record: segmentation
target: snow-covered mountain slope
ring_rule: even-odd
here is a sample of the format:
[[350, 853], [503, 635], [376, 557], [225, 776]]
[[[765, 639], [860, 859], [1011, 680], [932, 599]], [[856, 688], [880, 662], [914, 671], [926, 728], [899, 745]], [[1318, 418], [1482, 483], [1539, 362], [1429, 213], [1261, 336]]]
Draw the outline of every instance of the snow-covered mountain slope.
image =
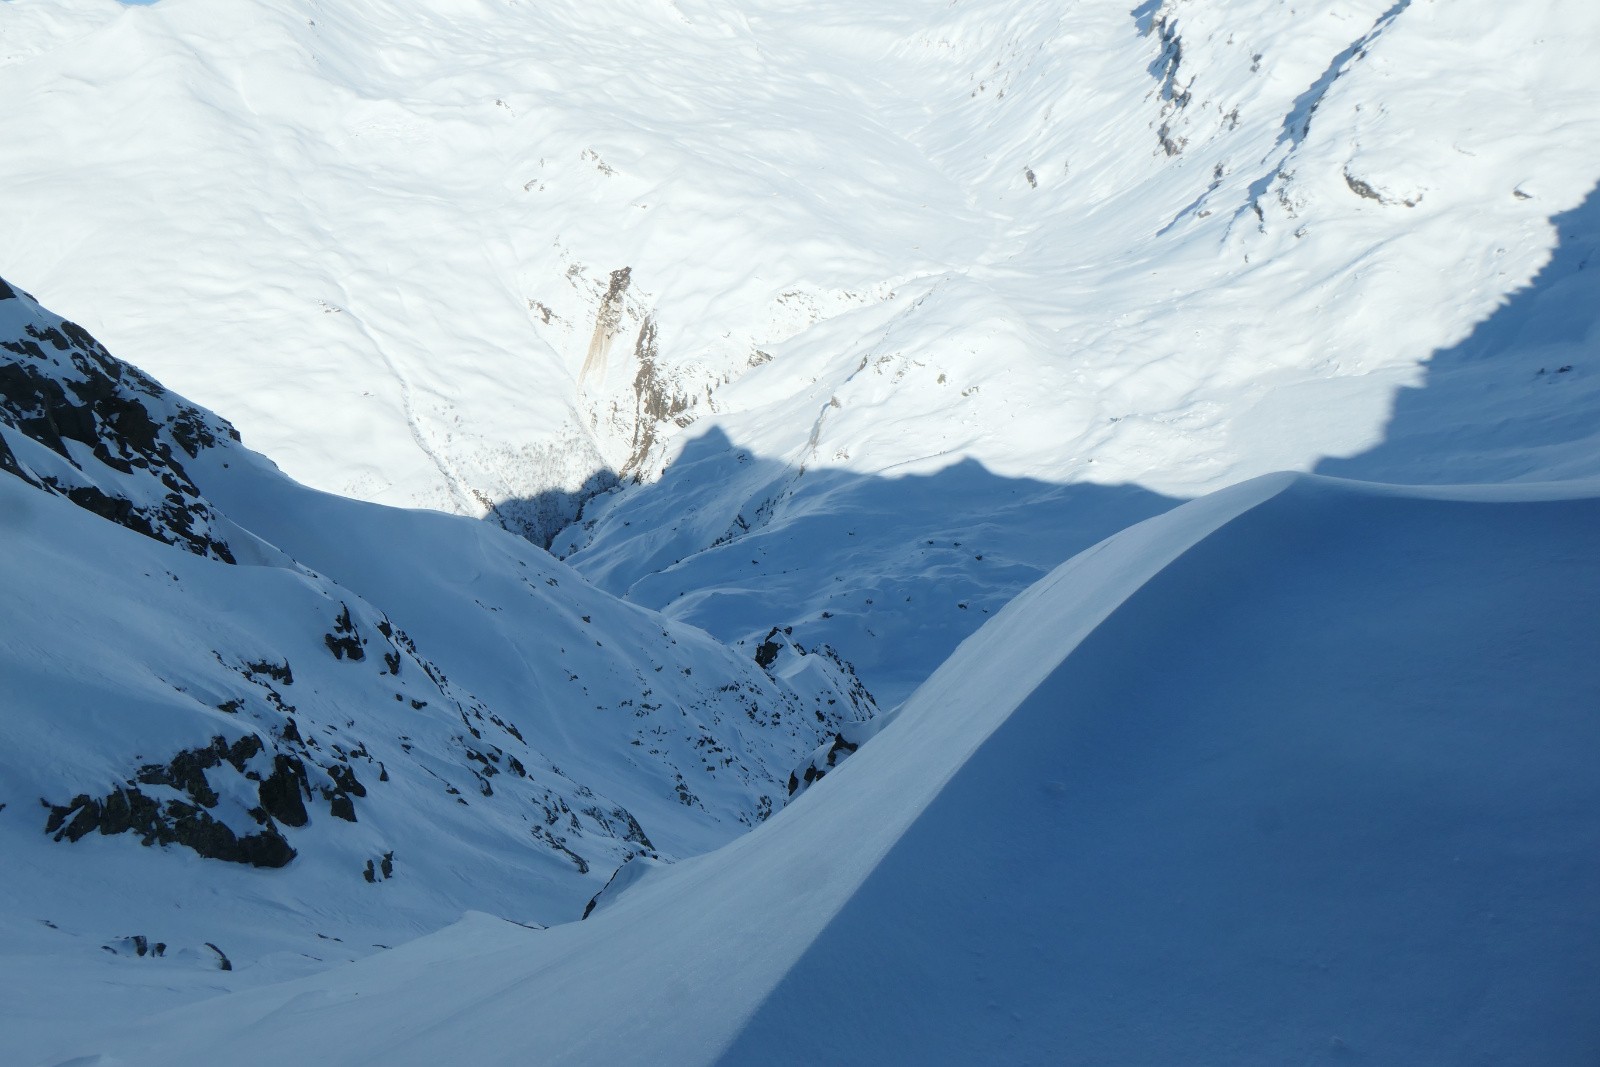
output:
[[[608, 596], [528, 542], [480, 521], [355, 502], [300, 487], [239, 443], [232, 427], [111, 356], [86, 332], [0, 282], [0, 585], [7, 597], [0, 651], [0, 839], [8, 862], [0, 887], [0, 986], [6, 1007], [0, 1058], [15, 1063], [57, 1020], [84, 1021], [72, 988], [134, 986], [99, 1009], [112, 1017], [311, 970], [431, 931], [476, 908], [532, 925], [574, 920], [619, 863], [639, 854], [670, 860], [721, 845], [786, 803], [791, 775], [848, 725], [871, 715], [872, 702], [841, 661], [777, 638], [759, 663], [692, 628]], [[53, 960], [45, 976], [28, 959], [37, 953]]]
[[335, 973], [210, 1003], [203, 1019], [167, 1019], [61, 1048], [126, 1064], [272, 1063], [307, 1047], [328, 1063], [522, 1063], [531, 1052], [557, 1063], [1383, 1062], [1590, 1062], [1600, 1050], [1592, 1003], [1599, 984], [1600, 686], [1593, 605], [1600, 587], [1600, 486], [1402, 489], [1305, 476], [1269, 476], [1195, 502], [1128, 530], [1064, 565], [967, 640], [872, 743], [773, 820], [714, 854], [642, 875], [583, 923], [528, 932], [484, 916]]
[[[761, 0], [347, 0], [3, 0], [0, 49], [0, 273], [81, 318], [78, 328], [0, 285], [0, 579], [8, 609], [0, 636], [0, 1062], [76, 1053], [146, 1063], [274, 1062], [312, 1047], [331, 1062], [642, 1061], [1082, 1059], [1087, 1062], [1595, 1060], [1594, 696], [1600, 229], [1600, 8], [1588, 0], [963, 0], [942, 6]], [[454, 920], [466, 908], [488, 913], [393, 953], [357, 958]]]
[[[1589, 44], [1600, 35], [1600, 10], [1586, 0], [1510, 5], [1484, 0], [981, 1], [924, 10], [886, 1], [796, 5], [757, 0], [414, 4], [177, 0], [128, 9], [109, 1], [12, 0], [0, 7], [0, 95], [28, 103], [0, 113], [1, 270], [73, 309], [118, 352], [237, 421], [252, 443], [310, 485], [378, 500], [486, 515], [543, 540], [618, 476], [647, 482], [593, 504], [557, 547], [604, 587], [753, 647], [774, 624], [845, 651], [893, 703], [984, 617], [1073, 552], [1174, 502], [1259, 473], [1365, 455], [1395, 430], [1428, 449], [1379, 464], [1413, 482], [1594, 473], [1592, 367], [1584, 360], [1595, 326], [1593, 185], [1600, 174], [1600, 116]], [[1541, 332], [1542, 313], [1485, 338], [1497, 306], [1560, 289], [1561, 330]], [[1477, 406], [1467, 439], [1425, 399], [1448, 393]], [[652, 479], [692, 459], [663, 504]], [[1419, 386], [1425, 424], [1397, 426]], [[657, 525], [664, 508], [675, 514], [669, 554]], [[900, 564], [920, 544], [931, 566]], [[871, 593], [835, 597], [834, 579]]]

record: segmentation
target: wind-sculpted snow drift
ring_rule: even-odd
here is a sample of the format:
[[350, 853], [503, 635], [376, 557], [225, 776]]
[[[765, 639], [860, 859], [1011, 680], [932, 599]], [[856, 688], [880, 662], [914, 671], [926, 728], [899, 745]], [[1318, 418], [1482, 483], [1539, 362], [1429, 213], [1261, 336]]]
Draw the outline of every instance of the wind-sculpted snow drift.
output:
[[164, 984], [205, 989], [221, 960], [248, 983], [348, 958], [443, 925], [473, 907], [534, 924], [571, 920], [616, 866], [637, 854], [668, 860], [719, 844], [784, 805], [791, 772], [846, 725], [871, 715], [871, 700], [838, 659], [788, 643], [763, 666], [680, 624], [615, 600], [525, 541], [471, 520], [371, 506], [302, 489], [239, 444], [233, 428], [112, 357], [87, 333], [0, 281], [0, 510], [8, 547], [0, 566], [8, 600], [0, 663], [4, 747], [0, 752], [0, 834], [8, 859], [0, 910], [8, 941], [56, 958], [44, 979], [6, 960], [7, 1031], [76, 1010], [64, 987], [105, 974], [104, 954], [169, 957], [137, 979], [158, 1004]]
[[768, 823], [717, 852], [670, 868], [650, 868], [584, 922], [534, 933], [481, 915], [386, 955], [325, 975], [212, 1003], [203, 1022], [164, 1020], [83, 1046], [129, 1064], [275, 1063], [307, 1046], [328, 1063], [645, 1063], [977, 1063], [1589, 1062], [1600, 1049], [1591, 993], [1600, 986], [1600, 684], [1593, 605], [1600, 592], [1600, 486], [1404, 489], [1300, 476], [1269, 476], [1133, 527], [1062, 566], [969, 639], [871, 743]]

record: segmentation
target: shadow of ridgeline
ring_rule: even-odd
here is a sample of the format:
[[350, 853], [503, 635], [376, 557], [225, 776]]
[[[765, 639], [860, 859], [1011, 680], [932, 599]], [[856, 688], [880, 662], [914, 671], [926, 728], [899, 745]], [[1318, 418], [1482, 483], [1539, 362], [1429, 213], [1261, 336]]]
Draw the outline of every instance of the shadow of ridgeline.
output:
[[1181, 502], [1132, 485], [1062, 485], [998, 475], [970, 458], [930, 474], [878, 476], [839, 469], [804, 469], [751, 453], [714, 428], [686, 442], [680, 455], [656, 482], [591, 499], [580, 521], [557, 537], [551, 548], [602, 588], [701, 627], [723, 641], [754, 650], [773, 625], [793, 627], [793, 638], [806, 647], [830, 644], [851, 662], [885, 709], [897, 704], [971, 633], [1015, 596], [1058, 564], [1113, 533]]
[[[752, 453], [714, 427], [689, 441], [658, 482], [593, 496], [576, 523], [555, 536], [549, 547], [605, 590], [697, 625], [724, 641], [754, 649], [772, 626], [789, 626], [807, 648], [829, 643], [852, 662], [886, 709], [895, 706], [985, 620], [1050, 569], [1103, 538], [1181, 502], [1134, 485], [1056, 484], [1001, 476], [968, 458], [929, 475], [879, 476], [838, 469], [807, 469]], [[1430, 357], [1422, 386], [1399, 390], [1383, 440], [1363, 454], [1319, 461], [1316, 473], [1365, 480], [1425, 484], [1571, 478], [1600, 474], [1600, 195], [1593, 191], [1581, 206], [1552, 218], [1560, 240], [1546, 268], [1459, 343]], [[564, 499], [503, 502], [502, 514], [556, 515], [573, 503]]]
[[554, 538], [580, 515], [589, 500], [618, 486], [620, 479], [610, 468], [590, 472], [576, 489], [552, 489], [527, 497], [509, 499], [492, 504], [487, 518], [510, 532], [549, 550]]
[[1367, 480], [1422, 484], [1566, 479], [1600, 474], [1600, 254], [1600, 189], [1595, 189], [1580, 206], [1551, 218], [1559, 239], [1550, 261], [1528, 286], [1516, 292], [1457, 345], [1436, 351], [1427, 363], [1424, 384], [1399, 390], [1382, 442], [1354, 457], [1323, 459], [1316, 473]]

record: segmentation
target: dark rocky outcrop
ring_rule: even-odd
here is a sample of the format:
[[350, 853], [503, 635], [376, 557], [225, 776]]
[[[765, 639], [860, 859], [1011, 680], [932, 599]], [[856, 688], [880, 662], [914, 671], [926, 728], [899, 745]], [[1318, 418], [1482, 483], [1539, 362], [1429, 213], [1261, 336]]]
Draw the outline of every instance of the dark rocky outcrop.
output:
[[825, 750], [821, 757], [810, 762], [801, 770], [791, 773], [788, 783], [788, 792], [792, 796], [821, 778], [844, 758], [856, 751], [859, 745], [846, 739], [842, 733], [835, 733], [831, 743], [825, 746]]
[[[250, 764], [267, 749], [259, 735], [247, 734], [232, 741], [217, 735], [208, 745], [180, 751], [165, 763], [144, 764], [133, 778], [98, 799], [83, 792], [64, 805], [45, 803], [49, 813], [44, 831], [58, 841], [76, 842], [93, 831], [106, 836], [133, 832], [146, 846], [176, 844], [209, 858], [264, 867], [282, 867], [296, 855], [278, 828], [276, 820], [295, 827], [308, 822], [301, 794], [306, 776], [302, 763], [294, 756], [274, 755], [274, 771], [263, 779]], [[248, 779], [259, 779], [258, 794], [262, 805], [249, 813], [261, 829], [242, 833], [209, 813], [220, 800], [206, 773], [224, 766]], [[183, 795], [184, 799], [156, 799], [139, 787], [165, 787]]]
[[373, 860], [366, 860], [362, 878], [369, 883], [374, 883], [392, 878], [394, 874], [394, 851], [386, 851], [375, 865]]
[[101, 946], [104, 950], [114, 955], [131, 954], [141, 958], [147, 956], [154, 958], [161, 958], [166, 954], [167, 945], [163, 942], [152, 942], [146, 935], [131, 935]]
[[304, 765], [298, 757], [278, 752], [274, 757], [272, 773], [262, 780], [258, 789], [258, 796], [262, 807], [270, 816], [287, 825], [297, 827], [306, 825], [310, 819], [303, 801], [311, 795]]
[[[780, 627], [773, 627], [756, 651], [754, 655], [755, 662], [764, 670], [768, 669], [773, 666], [785, 644], [776, 639], [780, 632]], [[791, 635], [793, 630], [792, 626], [781, 630], [786, 635]]]
[[216, 945], [210, 942], [205, 942], [205, 947], [210, 949], [216, 955], [217, 961], [217, 969], [224, 971], [229, 971], [233, 970], [233, 966], [228, 956]]
[[[19, 436], [8, 442], [0, 434], [0, 471], [64, 497], [82, 508], [143, 535], [222, 562], [235, 562], [232, 550], [220, 532], [224, 524], [185, 469], [181, 459], [239, 436], [227, 423], [177, 399], [140, 370], [113, 358], [83, 327], [51, 315], [1, 280], [2, 301], [25, 300], [30, 320], [0, 336], [0, 426]], [[49, 475], [33, 470], [17, 453], [25, 437], [61, 458]]]
[[99, 800], [82, 793], [66, 805], [46, 805], [50, 812], [45, 829], [57, 840], [77, 841], [93, 831], [106, 836], [130, 832], [137, 834], [145, 846], [179, 844], [207, 858], [271, 868], [284, 867], [297, 854], [271, 822], [259, 832], [241, 836], [198, 806], [175, 800], [160, 802], [145, 795], [135, 786], [120, 787]]
[[[365, 657], [364, 647], [365, 642], [352, 619], [347, 605], [341, 604], [341, 612], [336, 618], [332, 632], [324, 634], [324, 643], [337, 659], [348, 659], [352, 661], [362, 661]], [[398, 657], [391, 673], [398, 673]]]

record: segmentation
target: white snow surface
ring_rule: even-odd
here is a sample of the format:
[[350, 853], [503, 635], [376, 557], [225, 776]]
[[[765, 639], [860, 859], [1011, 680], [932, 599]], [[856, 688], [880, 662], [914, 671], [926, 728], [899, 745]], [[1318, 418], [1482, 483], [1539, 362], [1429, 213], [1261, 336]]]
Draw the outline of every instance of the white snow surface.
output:
[[1592, 655], [1600, 565], [1600, 485], [1407, 489], [1279, 474], [1246, 483], [1141, 524], [1064, 564], [964, 643], [873, 741], [778, 816], [714, 854], [650, 871], [586, 922], [530, 932], [484, 916], [335, 972], [222, 1000], [70, 1048], [117, 1064], [275, 1063], [308, 1047], [325, 1063], [762, 1063], [1589, 1062], [1599, 1050], [1600, 916], [1600, 671]]
[[[557, 546], [604, 587], [748, 645], [777, 623], [843, 651], [892, 705], [991, 612], [1072, 553], [1175, 502], [1254, 475], [1458, 432], [1459, 408], [1406, 410], [1409, 389], [1487, 395], [1502, 438], [1454, 451], [1452, 469], [1403, 447], [1386, 463], [1412, 481], [1561, 478], [1596, 471], [1593, 419], [1551, 429], [1551, 390], [1532, 378], [1592, 346], [1598, 296], [1588, 276], [1567, 297], [1565, 323], [1504, 338], [1495, 367], [1431, 367], [1516, 294], [1564, 284], [1540, 271], [1596, 241], [1590, 193], [1600, 175], [1600, 83], [1590, 56], [1600, 12], [1590, 0], [1185, 0], [777, 3], [766, 0], [463, 0], [447, 4], [304, 0], [12, 0], [0, 7], [0, 95], [26, 104], [0, 113], [0, 272], [79, 316], [114, 351], [236, 422], [249, 442], [307, 484], [372, 500], [489, 515], [543, 540], [617, 475], [653, 480], [687, 453], [702, 475], [675, 483], [669, 539], [647, 483], [595, 504]], [[1592, 366], [1560, 384], [1562, 409], [1594, 411]], [[857, 514], [905, 515], [845, 542]], [[832, 578], [879, 595], [834, 596]], [[918, 543], [942, 557], [903, 562]]]
[[[202, 407], [193, 408], [23, 296], [0, 290], [0, 589], [0, 1061], [43, 1064], [384, 1063], [1590, 1063], [1600, 1060], [1600, 666], [1600, 271], [1600, 7], [1588, 0], [957, 0], [936, 6], [874, 0], [440, 0], [3, 0], [0, 13], [0, 272]], [[164, 805], [199, 805], [238, 836], [271, 828], [297, 855], [283, 868], [228, 863], [130, 833], [61, 835], [128, 788]], [[276, 754], [304, 759], [306, 826], [256, 812]], [[64, 409], [18, 385], [17, 365], [62, 384]], [[86, 434], [76, 407], [111, 374], [116, 388]], [[227, 747], [195, 786], [178, 761]], [[892, 714], [879, 716], [835, 648]]]
[[[472, 908], [536, 926], [575, 920], [618, 865], [640, 854], [667, 861], [720, 846], [787, 802], [789, 775], [841, 726], [872, 714], [871, 701], [835, 659], [788, 644], [767, 670], [695, 629], [609, 596], [526, 540], [465, 517], [384, 507], [306, 490], [230, 439], [228, 426], [103, 353], [82, 331], [6, 286], [0, 288], [0, 580], [7, 602], [0, 634], [0, 844], [8, 860], [0, 887], [0, 1062], [22, 1062], [89, 1018], [80, 991], [93, 988], [94, 1014], [109, 1022], [230, 988], [318, 970], [441, 928]], [[186, 809], [228, 840], [213, 852], [111, 813], [141, 800], [181, 823]], [[254, 854], [230, 848], [235, 838], [256, 842]]]

